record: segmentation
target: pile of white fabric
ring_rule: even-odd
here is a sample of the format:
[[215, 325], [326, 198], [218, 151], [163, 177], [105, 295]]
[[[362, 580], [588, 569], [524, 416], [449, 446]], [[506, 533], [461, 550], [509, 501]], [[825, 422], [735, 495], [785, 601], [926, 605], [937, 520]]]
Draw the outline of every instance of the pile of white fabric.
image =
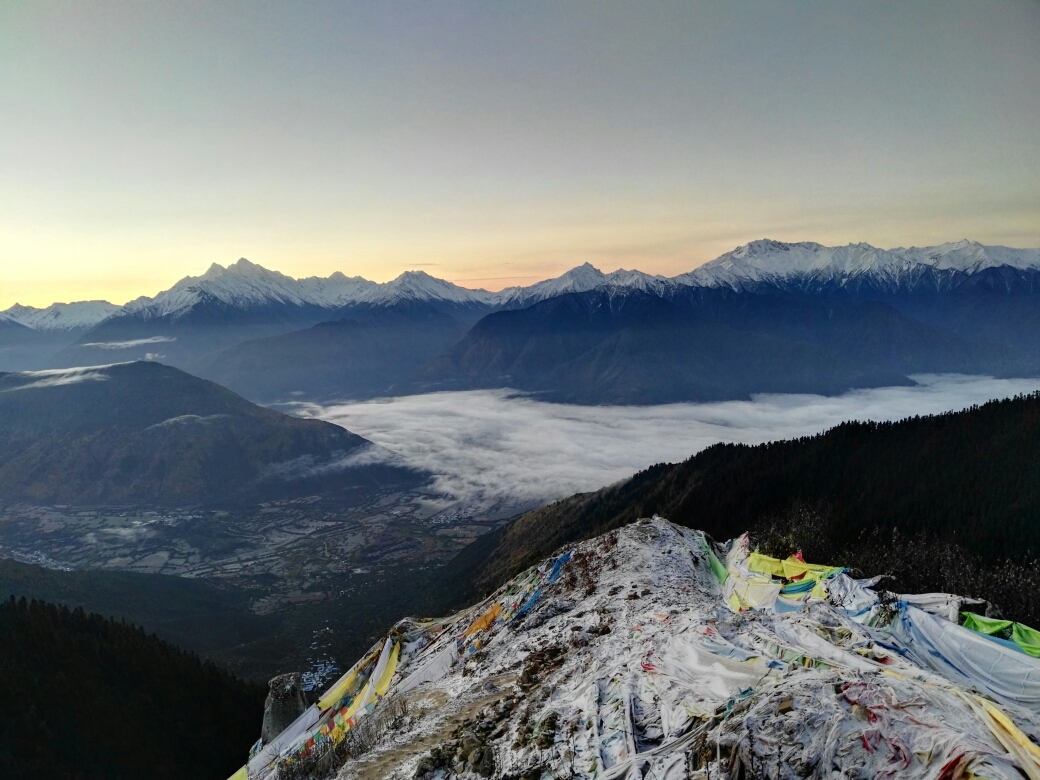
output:
[[[445, 620], [401, 623], [381, 647], [396, 646], [397, 664], [333, 687], [317, 720], [327, 732], [277, 742], [329, 753], [356, 719], [393, 702], [402, 716], [352, 753], [340, 755], [339, 777], [634, 778], [794, 777], [1040, 778], [1040, 661], [1013, 644], [968, 629], [956, 622], [964, 600], [948, 595], [880, 597], [870, 581], [854, 580], [842, 569], [791, 558], [779, 562], [750, 549], [746, 536], [716, 547], [702, 534], [655, 517], [573, 546], [513, 579], [483, 602]], [[296, 760], [287, 752], [247, 778], [274, 777]], [[366, 698], [361, 709], [351, 704], [354, 689]], [[378, 647], [360, 663], [377, 665]]]

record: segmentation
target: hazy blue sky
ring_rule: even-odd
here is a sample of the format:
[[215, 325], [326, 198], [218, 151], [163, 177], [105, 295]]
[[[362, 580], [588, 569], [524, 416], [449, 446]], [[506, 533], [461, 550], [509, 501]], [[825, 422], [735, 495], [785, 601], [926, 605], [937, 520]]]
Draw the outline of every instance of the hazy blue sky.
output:
[[8, 2], [0, 3], [0, 306], [102, 296], [120, 302], [242, 256], [295, 276], [344, 271], [382, 281], [416, 267], [463, 284], [493, 288], [548, 277], [587, 260], [608, 270], [622, 266], [674, 275], [755, 237], [918, 246], [963, 238], [1019, 246], [1040, 246], [1040, 2], [597, 2], [148, 3]]

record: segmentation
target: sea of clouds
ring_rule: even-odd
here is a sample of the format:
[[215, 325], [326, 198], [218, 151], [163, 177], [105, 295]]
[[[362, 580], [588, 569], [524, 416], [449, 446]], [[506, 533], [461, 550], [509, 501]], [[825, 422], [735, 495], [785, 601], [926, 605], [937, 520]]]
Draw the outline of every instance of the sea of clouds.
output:
[[351, 461], [357, 463], [385, 462], [424, 470], [434, 475], [433, 490], [476, 506], [511, 501], [519, 505], [546, 502], [617, 482], [654, 463], [680, 461], [717, 442], [758, 443], [819, 433], [847, 420], [893, 420], [960, 409], [992, 399], [1040, 390], [1040, 379], [997, 379], [975, 376], [915, 376], [918, 386], [858, 390], [834, 397], [807, 395], [760, 395], [748, 401], [637, 406], [578, 406], [545, 403], [504, 390], [441, 393], [326, 406], [298, 405], [296, 413], [331, 421], [377, 444]]

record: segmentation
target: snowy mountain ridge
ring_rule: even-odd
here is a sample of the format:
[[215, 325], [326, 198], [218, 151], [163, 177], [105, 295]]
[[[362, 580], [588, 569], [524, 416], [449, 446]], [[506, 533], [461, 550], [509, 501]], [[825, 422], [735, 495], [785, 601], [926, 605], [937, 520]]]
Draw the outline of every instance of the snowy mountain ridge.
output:
[[1040, 271], [1040, 249], [1019, 249], [961, 241], [929, 247], [882, 249], [863, 243], [831, 248], [812, 242], [788, 243], [759, 239], [739, 247], [691, 271], [671, 278], [623, 268], [608, 274], [585, 262], [558, 277], [530, 285], [509, 287], [497, 292], [463, 287], [420, 271], [408, 271], [389, 282], [378, 283], [336, 272], [327, 277], [294, 278], [241, 259], [226, 267], [214, 263], [202, 276], [186, 277], [153, 298], [141, 297], [121, 307], [102, 301], [54, 304], [44, 309], [16, 305], [0, 313], [0, 320], [12, 321], [37, 330], [60, 330], [94, 326], [113, 314], [131, 314], [146, 319], [182, 315], [204, 300], [215, 301], [239, 309], [275, 304], [335, 309], [355, 304], [386, 305], [408, 300], [445, 302], [458, 305], [497, 308], [522, 308], [559, 295], [600, 289], [637, 290], [659, 296], [682, 287], [730, 288], [739, 291], [765, 285], [809, 289], [869, 283], [885, 289], [913, 288], [927, 272], [947, 278], [957, 274], [971, 276], [990, 269], [1006, 268], [1018, 271]]
[[971, 275], [993, 268], [1006, 267], [1021, 271], [1040, 270], [1040, 249], [1015, 249], [997, 246], [987, 246], [965, 240], [931, 247], [880, 249], [864, 243], [829, 248], [813, 242], [786, 243], [768, 240], [758, 240], [737, 248], [688, 273], [675, 277], [674, 282], [697, 287], [729, 287], [738, 291], [757, 284], [785, 285], [792, 282], [803, 288], [829, 283], [844, 286], [854, 281], [868, 281], [887, 288], [913, 286], [924, 272], [932, 271], [947, 275], [957, 273]]
[[0, 312], [0, 321], [7, 321], [16, 323], [37, 331], [64, 331], [92, 327], [121, 309], [119, 306], [103, 301], [84, 301], [71, 303], [54, 303], [44, 309], [16, 304], [4, 311]]
[[620, 269], [609, 274], [602, 272], [587, 262], [555, 278], [542, 281], [526, 287], [511, 287], [492, 294], [498, 306], [522, 308], [538, 302], [564, 294], [586, 292], [602, 287], [626, 288], [659, 294], [667, 288], [669, 281], [665, 276], [647, 274], [637, 270]]

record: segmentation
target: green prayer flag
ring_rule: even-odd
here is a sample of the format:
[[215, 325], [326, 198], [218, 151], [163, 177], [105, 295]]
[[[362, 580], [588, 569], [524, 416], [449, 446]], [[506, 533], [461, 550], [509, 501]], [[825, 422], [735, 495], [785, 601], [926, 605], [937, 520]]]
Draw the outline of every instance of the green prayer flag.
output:
[[703, 534], [701, 537], [701, 547], [708, 556], [711, 569], [717, 578], [721, 583], [725, 583], [729, 576], [728, 570], [725, 567], [719, 560], [708, 544]]
[[1012, 640], [1027, 654], [1034, 657], [1040, 658], [1040, 631], [1016, 622], [1012, 629]]
[[999, 635], [1009, 629], [1014, 625], [1013, 621], [990, 618], [967, 612], [961, 612], [965, 619], [964, 623], [964, 627], [981, 634], [992, 635]]
[[1025, 653], [1033, 657], [1040, 658], [1040, 632], [1028, 626], [1008, 620], [990, 618], [967, 612], [961, 612], [965, 619], [964, 626], [975, 632], [1011, 640]]

